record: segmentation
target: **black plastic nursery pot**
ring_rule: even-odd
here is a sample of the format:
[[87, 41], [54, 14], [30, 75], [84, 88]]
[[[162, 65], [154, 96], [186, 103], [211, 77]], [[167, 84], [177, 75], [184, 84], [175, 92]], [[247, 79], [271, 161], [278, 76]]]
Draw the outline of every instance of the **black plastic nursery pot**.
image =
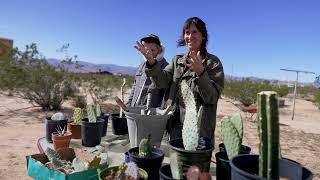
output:
[[109, 114], [105, 113], [101, 113], [101, 114], [102, 115], [98, 116], [104, 120], [103, 130], [102, 131], [102, 136], [101, 134], [102, 137], [106, 136], [107, 131], [108, 123]]
[[60, 126], [62, 128], [68, 129], [67, 128], [68, 119], [64, 120], [51, 120], [51, 117], [47, 117], [46, 120], [46, 138], [47, 142], [52, 143], [53, 141], [52, 142], [52, 137], [51, 135], [52, 133], [57, 131], [58, 126]]
[[81, 129], [82, 145], [86, 147], [93, 147], [100, 144], [101, 140], [101, 137], [103, 126], [104, 121], [98, 118], [96, 123], [92, 123], [88, 121], [88, 118], [84, 118], [81, 122]]
[[[215, 154], [216, 162], [216, 179], [219, 180], [230, 180], [231, 178], [231, 169], [227, 153], [226, 153], [224, 144], [220, 142], [219, 147], [220, 152], [218, 152]], [[247, 146], [243, 145], [241, 145], [240, 152], [240, 154], [250, 154], [251, 148]]]
[[[231, 160], [230, 164], [231, 168], [231, 175], [232, 179], [247, 180], [264, 180], [264, 178], [258, 176], [259, 160], [259, 155], [247, 155], [243, 154], [237, 156], [232, 159]], [[279, 172], [280, 178], [284, 178], [292, 180], [311, 180], [313, 176], [312, 172], [302, 166], [302, 165], [295, 161], [289, 159], [283, 158], [279, 160]]]
[[156, 148], [152, 148], [152, 157], [150, 158], [143, 158], [138, 155], [139, 153], [139, 148], [137, 147], [133, 148], [132, 147], [129, 151], [129, 161], [132, 162], [136, 163], [138, 167], [144, 169], [148, 174], [148, 179], [153, 180], [159, 179], [159, 170], [162, 164], [162, 162], [164, 158], [164, 154], [162, 150]]
[[110, 115], [112, 116], [110, 117], [112, 121], [112, 128], [113, 134], [118, 135], [123, 135], [128, 134], [128, 131], [127, 120], [124, 114], [122, 118], [119, 117], [120, 114], [119, 113], [115, 113]]
[[212, 154], [214, 147], [209, 139], [204, 139], [205, 141], [205, 148], [201, 150], [191, 151], [185, 150], [183, 144], [183, 140], [181, 139], [174, 139], [169, 142], [170, 152], [171, 173], [172, 172], [175, 172], [175, 174], [173, 173], [173, 177], [178, 179], [183, 177], [183, 173], [182, 171], [184, 166], [190, 166], [194, 165], [199, 167], [199, 169], [203, 172], [209, 172], [210, 168], [210, 165]]
[[[251, 150], [251, 148], [245, 145], [241, 145], [240, 149], [240, 153], [238, 154], [250, 154]], [[219, 151], [222, 152], [226, 152], [224, 143], [220, 143], [219, 146]]]

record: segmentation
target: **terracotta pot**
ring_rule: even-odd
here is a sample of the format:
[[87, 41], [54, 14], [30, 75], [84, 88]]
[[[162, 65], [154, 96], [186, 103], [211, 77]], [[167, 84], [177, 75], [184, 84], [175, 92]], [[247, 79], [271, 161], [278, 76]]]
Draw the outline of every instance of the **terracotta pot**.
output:
[[70, 123], [68, 123], [68, 128], [69, 130], [72, 134], [72, 139], [81, 139], [81, 124], [75, 124], [72, 122]]
[[57, 150], [61, 148], [68, 148], [69, 146], [72, 134], [71, 132], [67, 132], [64, 136], [60, 136], [57, 132], [53, 132], [55, 133], [52, 133], [53, 146], [55, 150]]

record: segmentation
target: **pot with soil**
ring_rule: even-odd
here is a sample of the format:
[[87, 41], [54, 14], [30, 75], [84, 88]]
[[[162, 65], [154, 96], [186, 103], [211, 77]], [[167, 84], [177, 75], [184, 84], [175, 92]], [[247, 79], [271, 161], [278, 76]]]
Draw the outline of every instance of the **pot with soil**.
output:
[[272, 91], [265, 91], [258, 93], [257, 100], [258, 104], [257, 113], [257, 122], [260, 142], [259, 149], [259, 155], [239, 155], [232, 158], [230, 162], [231, 168], [232, 179], [277, 179], [281, 178], [294, 179], [312, 179], [313, 174], [310, 171], [303, 167], [298, 163], [292, 160], [281, 158], [281, 154], [279, 144], [279, 115], [278, 106], [277, 93]]
[[148, 175], [146, 171], [140, 168], [138, 168], [136, 164], [131, 162], [132, 163], [124, 163], [118, 166], [110, 167], [103, 170], [97, 169], [98, 173], [99, 180], [114, 180], [112, 179], [121, 180], [146, 180], [148, 179]]
[[231, 158], [239, 154], [249, 154], [251, 150], [251, 148], [242, 144], [243, 134], [243, 124], [242, 119], [240, 113], [236, 113], [231, 117], [227, 117], [229, 116], [224, 117], [221, 122], [221, 138], [223, 142], [219, 144], [219, 148], [220, 152], [215, 153], [216, 161], [216, 179], [219, 180], [230, 180], [231, 178], [231, 169], [229, 161]]
[[52, 134], [53, 146], [55, 150], [57, 150], [63, 148], [68, 148], [71, 140], [72, 134], [71, 132], [68, 132], [66, 126], [64, 130], [61, 126], [58, 126], [57, 131], [58, 132], [53, 132]]
[[109, 114], [105, 113], [102, 112], [99, 117], [104, 120], [104, 122], [102, 132], [102, 137], [106, 136], [107, 132], [108, 122]]
[[81, 131], [82, 141], [82, 145], [86, 147], [93, 147], [100, 144], [101, 140], [102, 131], [103, 129], [104, 121], [100, 118], [97, 119], [94, 109], [94, 105], [88, 104], [90, 105], [87, 105], [87, 118], [82, 119], [81, 124]]
[[46, 124], [45, 122], [46, 128], [46, 138], [47, 142], [52, 143], [52, 136], [51, 136], [53, 132], [56, 132], [56, 130], [58, 127], [59, 126], [62, 128], [66, 128], [67, 126], [68, 120], [66, 116], [63, 113], [59, 112], [54, 114], [51, 117], [47, 117], [46, 120]]
[[148, 112], [145, 113], [145, 112], [147, 108], [145, 107], [132, 107], [128, 109], [130, 110], [124, 112], [126, 116], [127, 120], [128, 130], [129, 134], [130, 146], [131, 148], [136, 147], [138, 146], [140, 141], [145, 137], [147, 137], [150, 133], [151, 135], [151, 140], [150, 144], [153, 146], [160, 147], [163, 135], [166, 127], [167, 121], [169, 119], [170, 115], [163, 115], [161, 110], [157, 108], [150, 108], [149, 107]]
[[144, 169], [148, 174], [148, 179], [152, 180], [155, 179], [159, 179], [159, 170], [162, 164], [163, 158], [164, 160], [164, 155], [163, 151], [157, 148], [152, 148], [150, 144], [150, 140], [151, 136], [150, 134], [147, 139], [142, 139], [139, 145], [139, 147], [132, 148], [128, 151], [129, 155], [129, 161], [132, 162], [136, 163], [138, 167]]
[[73, 113], [72, 120], [74, 120], [68, 123], [68, 128], [69, 130], [72, 134], [72, 138], [75, 139], [81, 139], [81, 119], [83, 119], [83, 113], [81, 108], [75, 108]]

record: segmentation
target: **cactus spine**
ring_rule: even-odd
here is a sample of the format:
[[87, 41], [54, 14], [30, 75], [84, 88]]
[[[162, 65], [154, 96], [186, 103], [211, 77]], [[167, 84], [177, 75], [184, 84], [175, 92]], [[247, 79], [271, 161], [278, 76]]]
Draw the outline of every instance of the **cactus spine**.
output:
[[73, 114], [72, 118], [75, 125], [76, 124], [80, 124], [80, 122], [83, 117], [82, 109], [80, 108], [75, 108]]
[[272, 91], [265, 91], [258, 93], [257, 98], [258, 109], [257, 110], [257, 122], [259, 134], [260, 141], [259, 150], [259, 176], [269, 179], [279, 179], [279, 167], [278, 163], [279, 159], [279, 119], [278, 106], [277, 93]]
[[230, 159], [239, 154], [242, 142], [243, 134], [243, 126], [242, 119], [240, 113], [236, 113], [236, 114], [231, 117], [232, 118], [226, 117], [225, 116], [222, 120], [221, 125], [221, 137], [226, 149], [227, 154], [229, 159]]
[[185, 105], [185, 119], [183, 125], [182, 132], [183, 144], [186, 150], [189, 150], [194, 151], [197, 149], [199, 141], [199, 132], [197, 110], [196, 103], [193, 92], [192, 91], [188, 85], [186, 81], [182, 80], [184, 81], [181, 81], [181, 92], [183, 101]]
[[67, 119], [65, 115], [63, 113], [59, 112], [57, 113], [56, 113], [51, 116], [51, 120], [58, 120], [56, 121], [61, 120], [66, 120]]
[[150, 144], [151, 137], [151, 133], [150, 135], [149, 133], [148, 138], [145, 138], [140, 141], [139, 148], [139, 156], [143, 157], [144, 158], [151, 158], [152, 154], [152, 148]]
[[90, 104], [88, 105], [87, 106], [87, 114], [89, 122], [91, 122], [95, 123], [97, 119], [96, 118], [95, 112], [94, 109], [94, 105]]

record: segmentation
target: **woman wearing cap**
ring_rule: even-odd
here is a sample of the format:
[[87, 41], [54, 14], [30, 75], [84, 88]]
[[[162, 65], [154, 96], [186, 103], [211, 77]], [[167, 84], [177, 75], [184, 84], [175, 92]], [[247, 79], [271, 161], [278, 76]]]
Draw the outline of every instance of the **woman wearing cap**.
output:
[[[161, 89], [155, 87], [155, 85], [151, 82], [150, 78], [146, 76], [145, 71], [146, 60], [144, 60], [139, 66], [137, 70], [135, 75], [135, 79], [129, 98], [127, 105], [131, 107], [142, 106], [154, 107], [158, 107], [162, 105], [163, 98], [165, 89], [161, 88]], [[159, 65], [162, 70], [168, 64], [164, 57], [164, 48], [161, 44], [160, 39], [155, 35], [151, 34], [144, 37], [140, 40], [140, 45], [149, 50], [151, 56]]]
[[146, 74], [152, 78], [158, 88], [169, 88], [169, 93], [167, 105], [175, 105], [175, 115], [176, 119], [172, 123], [172, 128], [170, 134], [170, 139], [181, 138], [181, 131], [185, 113], [185, 109], [180, 92], [180, 83], [182, 80], [186, 80], [195, 95], [198, 110], [201, 106], [203, 110], [199, 117], [200, 125], [200, 136], [202, 137], [209, 138], [214, 145], [214, 134], [216, 122], [216, 113], [218, 100], [222, 92], [224, 84], [224, 74], [223, 67], [219, 59], [215, 55], [208, 53], [206, 47], [208, 40], [208, 36], [205, 23], [199, 17], [192, 17], [185, 21], [182, 31], [182, 35], [178, 42], [178, 46], [187, 46], [188, 50], [186, 53], [174, 56], [171, 63], [162, 70], [156, 60], [151, 55], [150, 51], [142, 46], [139, 42], [135, 47], [145, 56], [148, 61], [145, 68]]

